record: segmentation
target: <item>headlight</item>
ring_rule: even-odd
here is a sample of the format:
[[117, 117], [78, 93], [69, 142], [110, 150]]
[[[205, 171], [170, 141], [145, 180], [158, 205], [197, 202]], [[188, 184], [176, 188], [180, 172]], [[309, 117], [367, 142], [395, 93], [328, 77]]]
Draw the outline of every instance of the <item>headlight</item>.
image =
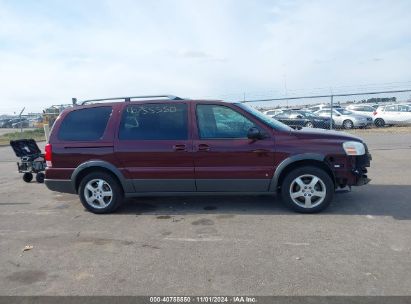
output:
[[343, 142], [343, 147], [347, 155], [355, 156], [364, 155], [365, 153], [365, 147], [362, 143], [354, 141]]

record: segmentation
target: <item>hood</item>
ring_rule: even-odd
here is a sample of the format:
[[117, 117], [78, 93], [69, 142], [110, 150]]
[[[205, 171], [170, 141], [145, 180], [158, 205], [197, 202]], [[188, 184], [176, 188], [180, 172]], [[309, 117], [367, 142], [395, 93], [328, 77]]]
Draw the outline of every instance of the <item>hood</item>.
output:
[[291, 131], [293, 135], [297, 136], [298, 138], [315, 139], [331, 139], [350, 140], [362, 142], [364, 141], [359, 137], [345, 132], [339, 131], [322, 129], [318, 128], [303, 128], [299, 130], [295, 130]]

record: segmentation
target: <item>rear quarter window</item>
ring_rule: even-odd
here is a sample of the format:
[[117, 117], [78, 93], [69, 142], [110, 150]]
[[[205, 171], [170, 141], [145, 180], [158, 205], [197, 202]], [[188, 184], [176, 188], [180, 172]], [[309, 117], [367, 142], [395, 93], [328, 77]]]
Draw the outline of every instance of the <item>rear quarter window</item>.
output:
[[102, 138], [112, 111], [112, 107], [98, 107], [94, 108], [90, 108], [75, 110], [67, 114], [61, 124], [58, 133], [58, 139], [64, 141], [96, 141]]

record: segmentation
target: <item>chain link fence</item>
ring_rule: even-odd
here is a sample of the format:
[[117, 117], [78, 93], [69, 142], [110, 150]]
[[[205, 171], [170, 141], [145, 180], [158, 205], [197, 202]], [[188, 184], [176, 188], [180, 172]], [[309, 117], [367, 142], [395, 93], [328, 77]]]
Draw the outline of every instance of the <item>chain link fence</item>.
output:
[[369, 128], [397, 126], [411, 126], [411, 89], [401, 90], [364, 92], [338, 94], [303, 96], [291, 96], [279, 98], [270, 98], [250, 100], [246, 99], [242, 101], [256, 108], [267, 115], [288, 125], [293, 128], [300, 128], [304, 127], [311, 128], [334, 129], [340, 130], [345, 129]]

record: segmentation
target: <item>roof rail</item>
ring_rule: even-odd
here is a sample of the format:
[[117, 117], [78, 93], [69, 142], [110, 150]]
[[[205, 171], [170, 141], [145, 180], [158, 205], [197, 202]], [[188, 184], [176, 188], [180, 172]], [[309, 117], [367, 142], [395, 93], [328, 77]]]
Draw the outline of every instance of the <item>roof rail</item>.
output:
[[119, 97], [108, 98], [96, 99], [87, 100], [81, 101], [79, 104], [77, 98], [72, 98], [73, 105], [78, 105], [76, 104], [84, 105], [91, 102], [110, 101], [121, 100], [126, 102], [130, 102], [133, 99], [157, 98], [167, 98], [171, 100], [184, 100], [184, 98], [168, 94], [164, 94], [166, 95], [147, 95], [139, 96]]

